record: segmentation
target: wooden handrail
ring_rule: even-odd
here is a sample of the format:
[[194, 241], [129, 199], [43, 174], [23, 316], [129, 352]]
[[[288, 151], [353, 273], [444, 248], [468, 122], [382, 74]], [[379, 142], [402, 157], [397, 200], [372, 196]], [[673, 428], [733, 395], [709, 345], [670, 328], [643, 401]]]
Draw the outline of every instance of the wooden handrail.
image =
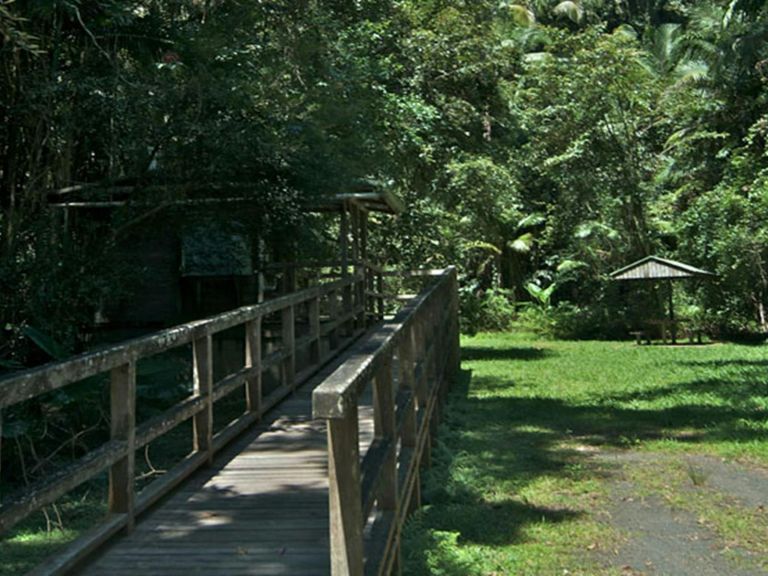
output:
[[[385, 575], [397, 572], [400, 560], [400, 534], [407, 514], [420, 504], [419, 473], [421, 465], [429, 460], [430, 438], [434, 435], [439, 407], [448, 382], [455, 377], [459, 367], [457, 274], [454, 268], [428, 273], [432, 280], [422, 293], [408, 303], [395, 317], [353, 348], [345, 362], [313, 392], [313, 415], [327, 420], [331, 557], [331, 576]], [[373, 387], [374, 439], [361, 463], [359, 451], [359, 433], [358, 410], [364, 390], [370, 383]], [[364, 528], [371, 520], [373, 524], [368, 541], [364, 539]]]
[[[111, 432], [109, 441], [55, 474], [28, 488], [4, 498], [0, 505], [0, 533], [7, 530], [34, 511], [49, 504], [105, 470], [109, 469], [109, 519], [89, 533], [45, 573], [51, 573], [70, 568], [99, 542], [105, 540], [119, 530], [132, 528], [135, 516], [212, 458], [215, 452], [254, 422], [362, 332], [358, 330], [340, 331], [349, 322], [365, 321], [367, 312], [359, 298], [343, 299], [344, 308], [340, 310], [339, 295], [345, 292], [353, 293], [366, 282], [361, 274], [351, 274], [345, 278], [205, 319], [189, 323], [72, 358], [15, 374], [0, 380], [0, 410], [90, 377], [105, 374], [110, 377]], [[136, 366], [141, 359], [192, 343], [193, 377], [193, 395], [183, 399], [160, 415], [138, 425], [136, 421]], [[193, 420], [192, 454], [140, 493], [136, 493], [134, 456], [136, 451], [189, 419]], [[244, 326], [246, 365], [216, 382], [213, 378], [212, 338], [215, 334], [236, 326]], [[246, 411], [215, 435], [213, 424], [214, 403], [236, 390], [245, 390]], [[276, 313], [281, 317], [281, 345], [275, 352], [262, 357], [262, 319]], [[277, 364], [281, 370], [281, 385], [267, 397], [263, 397], [261, 383], [262, 374]], [[310, 334], [297, 339], [295, 329], [295, 309], [307, 305]], [[295, 357], [298, 347], [309, 347], [311, 364], [297, 374]], [[329, 314], [321, 320], [321, 301], [326, 301]], [[329, 333], [331, 342], [325, 351], [320, 341]]]

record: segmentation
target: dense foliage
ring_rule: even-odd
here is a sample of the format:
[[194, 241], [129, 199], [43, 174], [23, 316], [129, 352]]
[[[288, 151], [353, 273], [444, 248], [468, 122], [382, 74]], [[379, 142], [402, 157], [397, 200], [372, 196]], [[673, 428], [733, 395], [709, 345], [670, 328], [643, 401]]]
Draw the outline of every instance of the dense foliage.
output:
[[[284, 222], [273, 236], [296, 237], [290, 230], [303, 230], [299, 206], [307, 197], [344, 190], [363, 178], [384, 183], [405, 198], [409, 209], [377, 247], [389, 262], [407, 265], [459, 264], [462, 274], [466, 327], [503, 326], [521, 302], [580, 335], [621, 334], [632, 321], [632, 294], [622, 293], [608, 282], [607, 272], [649, 253], [685, 260], [720, 274], [716, 283], [679, 290], [677, 297], [712, 330], [766, 331], [766, 155], [765, 150], [768, 10], [751, 0], [511, 1], [492, 2], [380, 0], [357, 2], [222, 2], [214, 0], [135, 1], [15, 0], [0, 7], [2, 83], [0, 145], [0, 269], [1, 361], [32, 362], [25, 327], [39, 328], [73, 350], [104, 293], [126, 286], [110, 253], [117, 233], [101, 231], [66, 240], [57, 235], [46, 200], [52, 191], [85, 183], [130, 183], [150, 202], [238, 184], [263, 203], [265, 222]], [[549, 289], [548, 301], [543, 305], [533, 293]]]

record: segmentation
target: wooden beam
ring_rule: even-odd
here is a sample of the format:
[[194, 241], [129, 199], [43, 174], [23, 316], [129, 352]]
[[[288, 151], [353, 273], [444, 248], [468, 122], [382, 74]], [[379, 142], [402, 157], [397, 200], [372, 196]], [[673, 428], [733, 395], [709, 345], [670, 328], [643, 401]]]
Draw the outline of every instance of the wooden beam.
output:
[[[374, 434], [376, 439], [390, 442], [392, 446], [396, 446], [396, 420], [391, 357], [387, 357], [381, 364], [374, 379], [373, 397], [374, 417]], [[398, 490], [396, 449], [391, 449], [381, 471], [381, 478], [377, 495], [378, 505], [381, 510], [396, 511], [398, 504]]]
[[196, 452], [206, 453], [208, 462], [212, 464], [213, 454], [213, 445], [212, 441], [213, 431], [213, 389], [212, 340], [211, 334], [207, 334], [193, 342], [193, 374], [194, 394], [205, 399], [205, 409], [194, 416], [193, 424], [194, 448]]
[[[327, 299], [329, 320], [333, 326], [335, 321], [339, 313], [338, 296], [336, 291], [332, 291], [327, 294]], [[329, 346], [331, 350], [338, 348], [339, 338], [339, 329], [335, 326], [329, 333]]]
[[344, 277], [349, 274], [349, 220], [348, 209], [345, 203], [341, 213], [339, 239], [342, 275]]
[[248, 412], [253, 413], [260, 414], [262, 391], [262, 373], [261, 369], [262, 351], [262, 319], [260, 316], [255, 319], [245, 324], [245, 368], [254, 368], [254, 373], [246, 381], [245, 391], [246, 393], [246, 408]]
[[281, 317], [282, 347], [286, 356], [282, 364], [281, 371], [282, 385], [288, 388], [293, 388], [295, 383], [295, 314], [293, 305], [282, 310]]
[[309, 347], [309, 353], [310, 363], [314, 365], [320, 363], [321, 353], [320, 313], [320, 302], [319, 298], [313, 298], [308, 303], [309, 333], [311, 340]]
[[134, 521], [135, 487], [136, 414], [136, 365], [133, 361], [127, 364], [111, 370], [110, 396], [111, 416], [111, 440], [116, 441], [122, 441], [126, 443], [127, 450], [125, 456], [111, 466], [109, 477], [109, 513], [127, 514], [126, 528], [129, 532], [133, 529]]
[[103, 471], [126, 456], [126, 444], [121, 441], [109, 441], [98, 448], [89, 452], [83, 457], [70, 465], [60, 468], [49, 476], [15, 495], [5, 499], [3, 506], [0, 510], [0, 533], [4, 532], [34, 511], [55, 501], [65, 494]]
[[356, 409], [348, 411], [344, 418], [329, 420], [327, 424], [328, 449], [331, 571], [331, 576], [363, 576], [363, 525], [360, 474], [358, 413]]
[[[3, 436], [2, 432], [3, 428], [3, 412], [0, 408], [0, 478], [2, 478], [2, 440]], [[0, 501], [2, 501], [3, 494], [2, 491], [2, 484], [0, 484]]]

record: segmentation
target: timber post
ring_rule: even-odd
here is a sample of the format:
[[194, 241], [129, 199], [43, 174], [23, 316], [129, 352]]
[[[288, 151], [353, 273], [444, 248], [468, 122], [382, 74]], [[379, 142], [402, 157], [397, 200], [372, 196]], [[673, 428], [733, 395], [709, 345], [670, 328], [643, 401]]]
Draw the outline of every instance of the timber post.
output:
[[360, 478], [359, 437], [359, 426], [357, 409], [348, 411], [343, 418], [329, 420], [327, 424], [329, 475], [330, 545], [331, 553], [331, 570], [333, 576], [363, 576], [363, 530], [362, 497]]
[[126, 514], [127, 518], [126, 531], [132, 531], [134, 524], [135, 479], [136, 399], [136, 363], [132, 361], [111, 370], [110, 387], [111, 439], [125, 443], [124, 457], [111, 466], [109, 474], [109, 499], [108, 506], [110, 513]]
[[295, 382], [295, 314], [293, 306], [288, 306], [281, 311], [281, 330], [282, 334], [281, 341], [283, 351], [286, 356], [282, 364], [281, 371], [282, 386], [293, 389]]
[[321, 357], [321, 342], [320, 319], [320, 302], [319, 297], [310, 300], [308, 304], [308, 311], [309, 329], [311, 340], [309, 350], [310, 364], [319, 364]]
[[[337, 292], [334, 290], [328, 293], [328, 312], [330, 320], [333, 321], [338, 317], [339, 309], [338, 297]], [[339, 327], [334, 326], [329, 333], [329, 346], [332, 351], [337, 348], [339, 344]]]
[[193, 417], [194, 451], [206, 454], [208, 464], [212, 464], [213, 454], [213, 383], [212, 338], [209, 332], [203, 336], [193, 341], [193, 384], [195, 396], [204, 398], [204, 409]]
[[245, 324], [245, 367], [252, 370], [246, 381], [246, 410], [250, 413], [255, 414], [258, 418], [261, 414], [262, 382], [262, 317], [260, 316]]

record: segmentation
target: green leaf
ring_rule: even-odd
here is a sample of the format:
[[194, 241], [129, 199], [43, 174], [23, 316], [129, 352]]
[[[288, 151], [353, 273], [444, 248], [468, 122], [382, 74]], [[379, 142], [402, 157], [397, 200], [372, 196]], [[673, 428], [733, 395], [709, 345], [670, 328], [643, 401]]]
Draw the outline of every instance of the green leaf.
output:
[[11, 370], [19, 370], [25, 367], [21, 363], [15, 360], [0, 359], [0, 369]]
[[508, 247], [512, 250], [517, 253], [528, 253], [532, 249], [535, 239], [533, 233], [527, 233], [520, 236], [514, 240], [508, 243]]
[[561, 2], [554, 8], [553, 12], [557, 15], [566, 17], [575, 23], [579, 24], [582, 22], [584, 15], [584, 10], [580, 3], [569, 0]]
[[533, 213], [526, 216], [518, 222], [518, 227], [522, 229], [524, 228], [536, 226], [546, 223], [546, 218], [543, 214], [537, 213]]
[[585, 262], [577, 260], [568, 259], [561, 262], [556, 268], [557, 272], [561, 273], [565, 273], [580, 269], [587, 266]]
[[49, 335], [31, 326], [26, 326], [22, 328], [22, 333], [35, 343], [41, 350], [56, 360], [62, 360], [70, 356], [71, 352], [64, 346], [55, 340]]
[[491, 252], [497, 255], [501, 255], [501, 250], [496, 246], [490, 243], [481, 241], [472, 241], [467, 244], [466, 247], [467, 250], [477, 249]]
[[524, 26], [533, 26], [536, 22], [535, 13], [526, 6], [519, 4], [509, 4], [507, 8], [513, 21], [518, 24]]

